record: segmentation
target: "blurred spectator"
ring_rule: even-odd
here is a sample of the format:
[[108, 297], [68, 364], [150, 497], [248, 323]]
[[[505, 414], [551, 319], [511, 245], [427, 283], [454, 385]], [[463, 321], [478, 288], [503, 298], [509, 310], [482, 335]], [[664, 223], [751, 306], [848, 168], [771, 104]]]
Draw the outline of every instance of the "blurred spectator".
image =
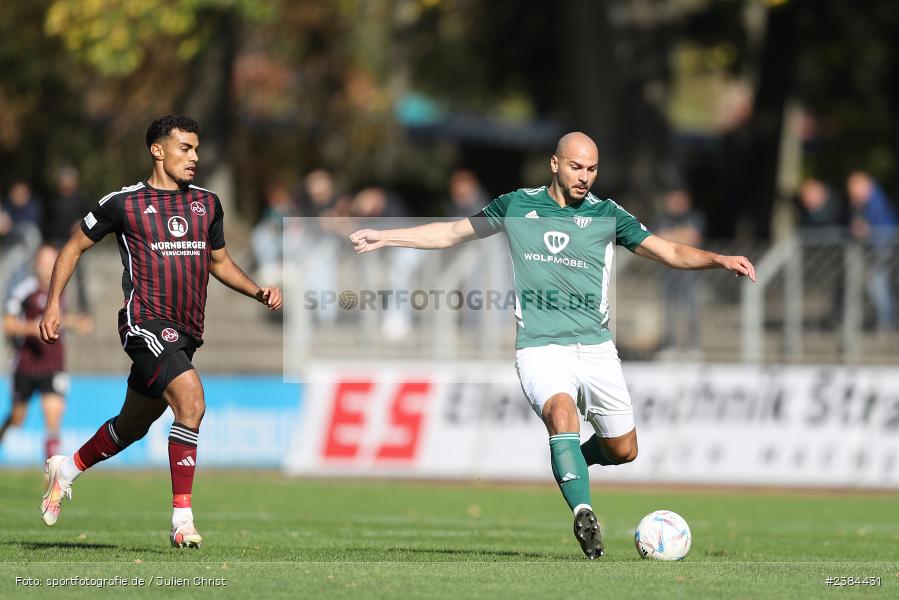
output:
[[[73, 233], [79, 228], [81, 220], [88, 211], [87, 207], [79, 191], [80, 179], [78, 170], [70, 165], [60, 168], [56, 175], [56, 195], [46, 207], [46, 216], [43, 229], [44, 241], [58, 250], [65, 244]], [[84, 269], [76, 269], [73, 275], [77, 300], [78, 314], [87, 320], [90, 310]]]
[[[846, 231], [845, 212], [838, 197], [831, 188], [821, 181], [813, 178], [808, 178], [801, 185], [796, 196], [798, 231], [799, 235], [806, 245], [822, 244], [828, 248], [845, 241]], [[841, 277], [840, 266], [828, 270], [828, 276], [814, 278], [808, 281], [806, 285], [820, 292], [822, 312], [817, 315], [813, 312], [803, 315], [807, 325], [816, 327], [822, 330], [833, 330], [840, 322], [844, 302], [843, 285], [835, 285], [835, 280], [828, 277]]]
[[[309, 248], [314, 248], [316, 260], [303, 262], [301, 273], [306, 288], [324, 292], [334, 290], [338, 280], [335, 266], [344, 239], [353, 229], [349, 218], [351, 202], [350, 196], [337, 194], [332, 175], [326, 169], [315, 169], [304, 176], [298, 196], [299, 211], [303, 218], [284, 240], [290, 243], [286, 251], [293, 261], [302, 260]], [[339, 316], [338, 308], [333, 304], [314, 313], [314, 318], [320, 323], [332, 325]]]
[[396, 218], [406, 216], [403, 206], [394, 195], [390, 194], [382, 187], [366, 187], [355, 194], [351, 206], [351, 212], [353, 216], [361, 218]]
[[[475, 215], [489, 203], [490, 199], [474, 172], [468, 169], [460, 168], [452, 172], [448, 181], [449, 201], [445, 211], [449, 217], [462, 218]], [[464, 294], [474, 290], [483, 290], [487, 289], [490, 276], [501, 271], [501, 265], [509, 260], [501, 253], [486, 253], [480, 262], [480, 268], [469, 273], [458, 287], [455, 282], [447, 282], [444, 288], [459, 287]], [[475, 331], [482, 326], [486, 312], [463, 309], [459, 317], [459, 322], [462, 327]], [[451, 249], [450, 253], [461, 253], [468, 249], [460, 248]]]
[[449, 195], [450, 204], [447, 210], [449, 217], [469, 217], [479, 212], [483, 207], [487, 205], [490, 199], [475, 174], [470, 169], [456, 169], [449, 178]]
[[[383, 188], [374, 186], [362, 189], [353, 197], [351, 210], [354, 217], [366, 220], [362, 227], [395, 228], [406, 224], [396, 220], [405, 216], [402, 204]], [[411, 292], [417, 269], [422, 260], [423, 254], [410, 248], [393, 248], [384, 257], [386, 264], [381, 272], [392, 290]], [[406, 303], [401, 306], [390, 306], [383, 314], [382, 325], [382, 333], [386, 340], [394, 342], [404, 339], [412, 332], [412, 314], [410, 305]], [[391, 221], [379, 223], [373, 219], [386, 219]], [[381, 287], [373, 283], [370, 287]]]
[[[29, 185], [23, 181], [16, 181], [10, 188], [7, 200], [3, 207], [8, 218], [10, 230], [12, 231], [27, 224], [40, 228], [42, 223], [42, 212], [40, 202], [33, 194]], [[0, 228], [0, 234], [7, 233]]]
[[87, 210], [79, 189], [79, 173], [74, 167], [66, 166], [58, 171], [56, 179], [56, 195], [47, 207], [47, 216], [44, 226], [44, 240], [49, 244], [59, 248], [67, 242], [69, 238], [78, 227]]
[[258, 279], [264, 284], [278, 284], [281, 280], [281, 264], [283, 256], [282, 236], [284, 228], [284, 219], [297, 214], [288, 188], [282, 184], [278, 183], [269, 187], [266, 196], [266, 206], [259, 220], [252, 231], [251, 241], [256, 261]]
[[6, 286], [8, 290], [26, 276], [29, 264], [41, 241], [40, 227], [42, 214], [39, 200], [32, 194], [30, 186], [25, 181], [18, 181], [11, 186], [6, 202], [0, 204], [0, 287]]
[[896, 323], [893, 293], [890, 280], [890, 264], [894, 249], [895, 237], [897, 230], [897, 218], [895, 210], [882, 190], [868, 174], [858, 171], [851, 173], [847, 181], [847, 190], [851, 212], [850, 231], [853, 238], [869, 243], [872, 254], [866, 289], [875, 311], [875, 320], [877, 329], [883, 331], [893, 329]]
[[301, 191], [299, 195], [299, 210], [303, 217], [324, 217], [337, 216], [341, 209], [345, 212], [347, 211], [348, 199], [339, 197], [335, 192], [333, 178], [329, 172], [323, 169], [316, 169], [307, 174], [303, 180]]
[[[665, 334], [662, 344], [663, 350], [686, 350], [699, 353], [700, 339], [698, 311], [698, 273], [694, 271], [681, 271], [666, 269], [663, 275], [663, 292], [665, 307]], [[705, 226], [705, 217], [693, 208], [690, 196], [686, 190], [678, 189], [668, 192], [663, 198], [662, 213], [653, 230], [658, 236], [671, 241], [696, 246], [701, 245]]]
[[807, 239], [831, 236], [840, 237], [844, 223], [843, 212], [837, 197], [827, 185], [817, 179], [809, 178], [803, 182], [797, 195], [798, 223], [801, 235]]

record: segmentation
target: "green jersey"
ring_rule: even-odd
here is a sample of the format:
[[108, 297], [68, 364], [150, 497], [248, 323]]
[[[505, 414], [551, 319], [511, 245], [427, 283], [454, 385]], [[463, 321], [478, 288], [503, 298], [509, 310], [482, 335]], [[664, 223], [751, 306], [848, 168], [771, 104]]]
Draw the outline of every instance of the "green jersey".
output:
[[579, 204], [561, 207], [552, 198], [545, 187], [521, 189], [498, 197], [470, 220], [478, 237], [486, 237], [502, 231], [506, 233], [512, 260], [516, 304], [517, 336], [516, 347], [520, 349], [551, 344], [598, 344], [610, 340], [608, 291], [611, 274], [611, 264], [615, 245], [621, 245], [632, 251], [651, 234], [635, 217], [611, 200], [600, 200], [590, 192]]

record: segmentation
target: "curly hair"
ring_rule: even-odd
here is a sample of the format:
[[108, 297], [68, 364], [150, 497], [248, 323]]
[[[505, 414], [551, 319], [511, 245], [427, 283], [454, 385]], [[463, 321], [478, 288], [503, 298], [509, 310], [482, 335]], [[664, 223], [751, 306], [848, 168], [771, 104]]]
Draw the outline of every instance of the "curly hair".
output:
[[169, 135], [173, 129], [178, 129], [184, 132], [200, 134], [200, 126], [193, 118], [183, 115], [167, 115], [153, 121], [146, 133], [146, 142], [148, 149], [154, 143]]

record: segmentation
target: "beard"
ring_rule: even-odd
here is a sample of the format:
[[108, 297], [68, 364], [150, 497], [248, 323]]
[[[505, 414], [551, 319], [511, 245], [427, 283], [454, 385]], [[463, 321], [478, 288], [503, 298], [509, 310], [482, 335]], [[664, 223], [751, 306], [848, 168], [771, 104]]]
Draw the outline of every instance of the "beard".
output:
[[169, 175], [174, 181], [180, 189], [184, 190], [188, 189], [189, 185], [192, 183], [193, 179], [187, 179], [182, 176], [169, 173]]
[[572, 203], [576, 203], [582, 201], [585, 197], [589, 191], [589, 187], [582, 192], [575, 190], [573, 186], [571, 185], [562, 184], [562, 191], [565, 198]]

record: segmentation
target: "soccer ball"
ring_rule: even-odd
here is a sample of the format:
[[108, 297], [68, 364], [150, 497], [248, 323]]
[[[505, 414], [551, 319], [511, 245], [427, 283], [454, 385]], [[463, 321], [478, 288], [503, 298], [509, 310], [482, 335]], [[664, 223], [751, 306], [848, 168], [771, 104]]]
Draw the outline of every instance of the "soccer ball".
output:
[[691, 546], [691, 533], [687, 522], [679, 515], [671, 511], [659, 510], [646, 515], [637, 526], [635, 533], [635, 545], [641, 557], [667, 561], [682, 560], [688, 553]]

